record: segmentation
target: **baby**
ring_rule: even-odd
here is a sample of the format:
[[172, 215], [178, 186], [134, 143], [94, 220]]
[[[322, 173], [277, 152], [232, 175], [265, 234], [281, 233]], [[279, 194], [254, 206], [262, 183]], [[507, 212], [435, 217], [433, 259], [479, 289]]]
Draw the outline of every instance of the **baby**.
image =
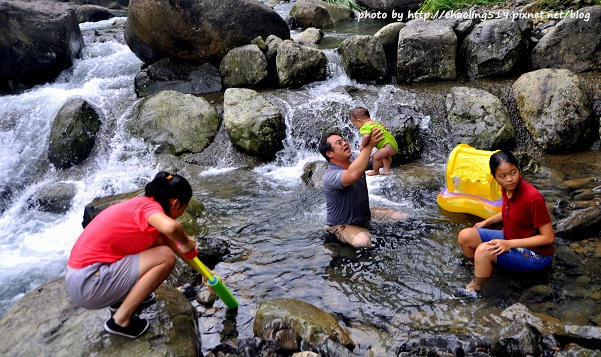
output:
[[378, 128], [385, 137], [377, 143], [377, 151], [372, 155], [373, 170], [367, 172], [366, 174], [370, 176], [379, 175], [380, 173], [380, 169], [383, 168], [382, 175], [389, 175], [392, 161], [392, 156], [398, 152], [398, 145], [392, 134], [383, 126], [375, 121], [371, 120], [369, 112], [365, 107], [357, 107], [351, 112], [350, 121], [359, 129], [362, 136], [362, 140], [360, 149], [364, 148], [370, 140], [370, 136], [373, 128]]

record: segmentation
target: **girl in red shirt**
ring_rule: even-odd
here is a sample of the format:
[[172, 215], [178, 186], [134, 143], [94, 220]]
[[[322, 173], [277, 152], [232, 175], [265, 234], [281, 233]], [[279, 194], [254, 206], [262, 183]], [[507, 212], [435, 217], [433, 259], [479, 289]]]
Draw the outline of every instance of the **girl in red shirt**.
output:
[[[185, 178], [165, 172], [159, 172], [152, 181], [145, 186], [145, 196], [135, 198], [110, 206], [104, 210], [87, 225], [73, 247], [69, 258], [66, 279], [67, 290], [72, 299], [78, 306], [90, 309], [97, 309], [107, 307], [115, 314], [103, 325], [106, 332], [131, 338], [137, 338], [147, 330], [149, 325], [147, 320], [133, 317], [133, 313], [141, 305], [152, 303], [155, 299], [154, 292], [170, 274], [174, 267], [175, 261], [174, 252], [184, 260], [183, 253], [195, 249], [196, 241], [185, 233], [180, 223], [176, 221], [184, 212], [192, 196], [192, 188]], [[181, 246], [181, 251], [177, 247], [178, 242]]]
[[[551, 265], [554, 249], [554, 233], [550, 217], [543, 196], [530, 184], [522, 179], [516, 158], [511, 152], [499, 151], [491, 156], [489, 163], [492, 175], [502, 188], [502, 211], [484, 221], [476, 223], [473, 228], [463, 229], [458, 236], [458, 241], [465, 256], [474, 260], [474, 278], [466, 287], [467, 292], [479, 291], [492, 274], [494, 263], [507, 270], [522, 271], [528, 271], [541, 270]], [[503, 222], [503, 230], [491, 230], [484, 227]]]

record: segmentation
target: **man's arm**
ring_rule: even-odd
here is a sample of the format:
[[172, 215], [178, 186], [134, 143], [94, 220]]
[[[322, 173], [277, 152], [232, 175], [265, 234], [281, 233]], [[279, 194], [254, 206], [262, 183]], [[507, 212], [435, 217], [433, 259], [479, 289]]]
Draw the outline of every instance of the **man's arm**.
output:
[[353, 184], [361, 178], [365, 172], [369, 164], [369, 160], [371, 156], [372, 149], [376, 146], [379, 141], [383, 139], [383, 135], [378, 128], [374, 128], [370, 136], [370, 139], [366, 146], [361, 150], [358, 156], [351, 164], [348, 168], [343, 174], [341, 178], [341, 182], [343, 187], [347, 187]]

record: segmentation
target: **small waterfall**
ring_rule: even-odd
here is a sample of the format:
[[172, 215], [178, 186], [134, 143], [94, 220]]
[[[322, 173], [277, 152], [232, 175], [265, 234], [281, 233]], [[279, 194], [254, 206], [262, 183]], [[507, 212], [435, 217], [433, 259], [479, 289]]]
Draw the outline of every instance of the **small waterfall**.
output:
[[[80, 25], [86, 45], [79, 59], [53, 83], [40, 85], [18, 95], [0, 96], [0, 216], [0, 315], [18, 298], [49, 278], [61, 274], [73, 243], [80, 233], [83, 207], [95, 197], [136, 189], [157, 171], [153, 148], [139, 139], [133, 138], [123, 130], [124, 121], [138, 101], [133, 90], [132, 82], [142, 63], [122, 41], [122, 29], [125, 17]], [[47, 156], [49, 134], [53, 120], [62, 105], [72, 98], [85, 98], [98, 111], [102, 122], [91, 157], [81, 164], [66, 170], [56, 170], [49, 162]], [[57, 182], [64, 182], [74, 185], [76, 192], [71, 209], [65, 214], [44, 213], [31, 202], [44, 187]]]

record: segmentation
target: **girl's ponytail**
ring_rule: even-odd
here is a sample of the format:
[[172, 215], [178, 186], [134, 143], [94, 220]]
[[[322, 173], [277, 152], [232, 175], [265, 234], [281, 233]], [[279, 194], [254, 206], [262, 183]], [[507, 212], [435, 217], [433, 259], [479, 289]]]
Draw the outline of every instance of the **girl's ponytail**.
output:
[[176, 174], [171, 174], [165, 171], [158, 172], [153, 180], [145, 186], [145, 197], [151, 197], [160, 204], [166, 214], [169, 214], [169, 199], [174, 198], [179, 200], [182, 205], [189, 202], [192, 196], [192, 190], [190, 185], [184, 177]]

